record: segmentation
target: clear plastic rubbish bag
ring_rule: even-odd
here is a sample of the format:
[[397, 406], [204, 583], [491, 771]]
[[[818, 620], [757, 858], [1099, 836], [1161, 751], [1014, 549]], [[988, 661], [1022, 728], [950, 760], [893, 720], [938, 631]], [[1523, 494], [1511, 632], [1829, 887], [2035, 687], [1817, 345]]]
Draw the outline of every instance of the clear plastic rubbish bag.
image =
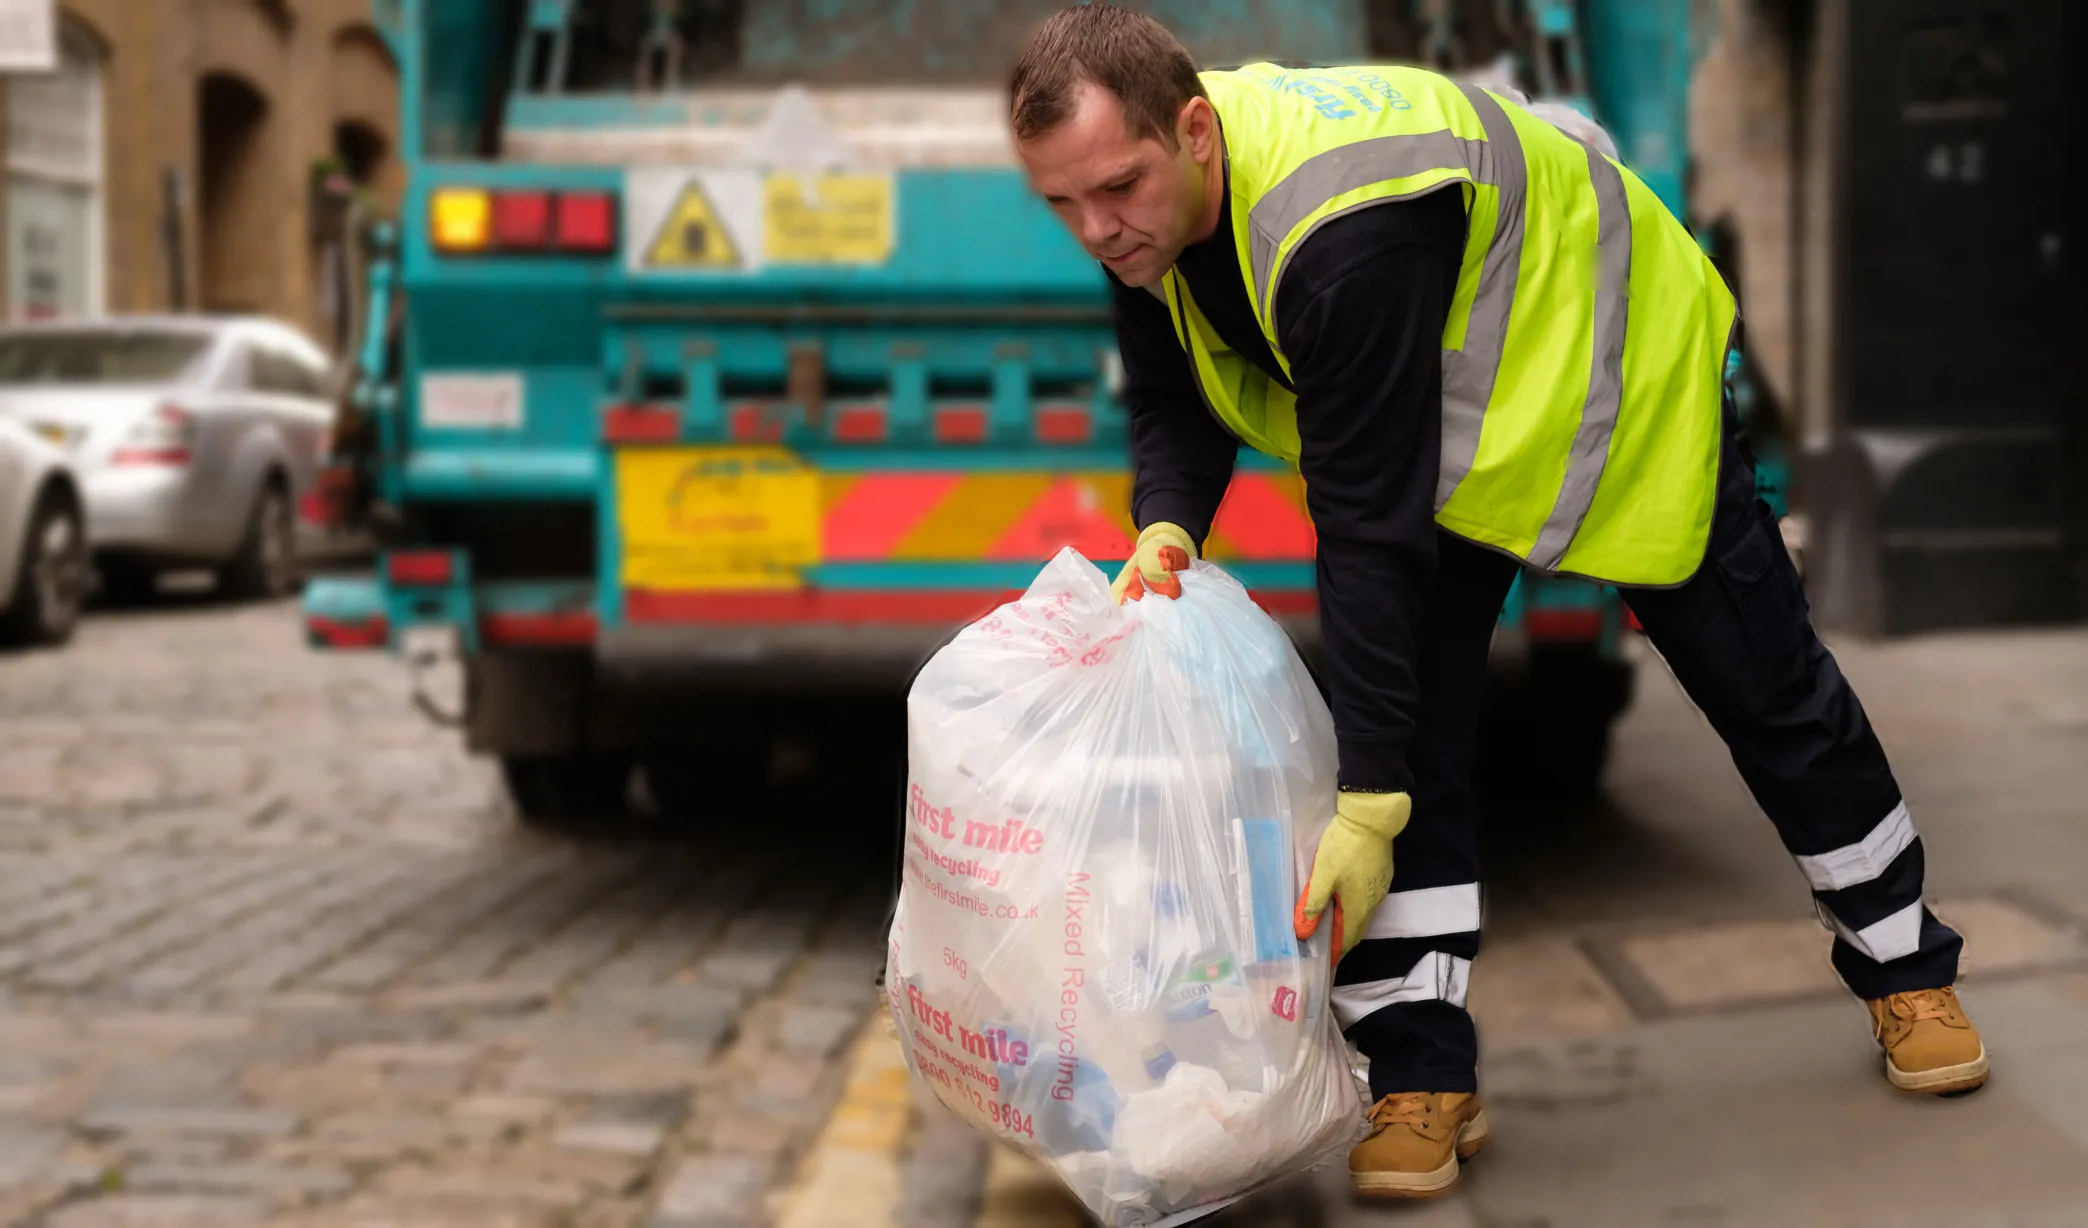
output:
[[1329, 1004], [1328, 928], [1304, 944], [1292, 934], [1293, 903], [1337, 794], [1332, 718], [1287, 636], [1222, 569], [1200, 562], [1182, 576], [1182, 597], [1115, 605], [1102, 572], [1067, 549], [1015, 600], [962, 631], [923, 668], [908, 698], [909, 775], [902, 888], [890, 939], [886, 987], [908, 1063], [949, 1108], [1003, 1141], [1048, 1162], [1105, 1226], [1158, 1226], [1185, 1222], [1339, 1153], [1363, 1134], [1365, 1109]]

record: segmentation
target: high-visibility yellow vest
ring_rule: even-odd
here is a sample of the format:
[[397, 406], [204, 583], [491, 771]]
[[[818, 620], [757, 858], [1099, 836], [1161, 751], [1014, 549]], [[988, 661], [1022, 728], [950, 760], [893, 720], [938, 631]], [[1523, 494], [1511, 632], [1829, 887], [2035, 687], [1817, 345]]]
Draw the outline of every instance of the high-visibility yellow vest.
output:
[[[1435, 518], [1444, 529], [1551, 571], [1627, 585], [1678, 585], [1696, 572], [1708, 539], [1717, 475], [1724, 359], [1737, 313], [1730, 291], [1687, 231], [1633, 173], [1500, 96], [1416, 68], [1356, 67], [1298, 71], [1263, 63], [1201, 76], [1222, 125], [1229, 166], [1232, 236], [1258, 323], [1286, 377], [1290, 367], [1276, 336], [1276, 305], [1288, 256], [1323, 222], [1358, 208], [1457, 186], [1467, 207], [1468, 239], [1443, 340], [1443, 435]], [[1293, 393], [1219, 340], [1176, 269], [1162, 283], [1177, 331], [1211, 411], [1246, 444], [1296, 463], [1300, 453]]]

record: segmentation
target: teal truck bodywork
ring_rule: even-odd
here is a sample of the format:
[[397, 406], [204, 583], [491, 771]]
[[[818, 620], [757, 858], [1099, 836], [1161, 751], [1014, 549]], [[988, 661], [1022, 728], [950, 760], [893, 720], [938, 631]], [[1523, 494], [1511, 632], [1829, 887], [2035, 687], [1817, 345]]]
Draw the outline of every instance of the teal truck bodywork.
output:
[[[339, 511], [385, 541], [374, 577], [315, 581], [306, 592], [307, 636], [315, 647], [389, 647], [429, 676], [460, 667], [461, 688], [423, 687], [421, 702], [502, 761], [519, 809], [534, 818], [617, 806], [633, 764], [645, 766], [655, 799], [703, 794], [702, 774], [789, 722], [837, 710], [823, 695], [893, 695], [938, 641], [1024, 583], [1060, 545], [1112, 560], [1128, 549], [1125, 419], [1103, 278], [1025, 185], [999, 132], [999, 78], [1027, 26], [1055, 4], [916, 0], [391, 0], [376, 7], [401, 69], [407, 191], [399, 219], [371, 233], [366, 315], [334, 473]], [[1206, 63], [1364, 61], [1393, 22], [1419, 59], [1446, 67], [1469, 42], [1480, 9], [1519, 15], [1494, 69], [1601, 118], [1628, 163], [1680, 214], [1694, 40], [1688, 0], [1526, 0], [1510, 6], [1384, 0], [1150, 0]], [[1631, 677], [1618, 649], [1628, 616], [1612, 590], [1526, 575], [1503, 611], [1499, 733], [1539, 730], [1551, 778], [1592, 784]], [[1311, 536], [1294, 473], [1247, 453], [1211, 548], [1307, 645], [1314, 638]]]

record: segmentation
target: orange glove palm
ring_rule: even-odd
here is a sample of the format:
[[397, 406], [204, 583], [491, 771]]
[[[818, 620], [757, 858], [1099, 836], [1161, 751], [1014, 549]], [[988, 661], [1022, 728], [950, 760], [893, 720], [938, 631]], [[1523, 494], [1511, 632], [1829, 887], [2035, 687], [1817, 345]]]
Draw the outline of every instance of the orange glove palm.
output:
[[1406, 793], [1369, 793], [1344, 791], [1339, 794], [1336, 817], [1320, 837], [1310, 876], [1298, 900], [1293, 929], [1300, 940], [1312, 937], [1330, 903], [1334, 911], [1333, 947], [1337, 963], [1361, 940], [1377, 907], [1383, 902], [1393, 877], [1392, 841], [1408, 822], [1412, 804]]
[[1112, 585], [1112, 594], [1120, 604], [1126, 600], [1140, 600], [1148, 591], [1170, 598], [1179, 598], [1181, 594], [1180, 580], [1174, 573], [1186, 569], [1197, 556], [1196, 544], [1185, 529], [1168, 522], [1154, 522], [1141, 532], [1133, 553]]

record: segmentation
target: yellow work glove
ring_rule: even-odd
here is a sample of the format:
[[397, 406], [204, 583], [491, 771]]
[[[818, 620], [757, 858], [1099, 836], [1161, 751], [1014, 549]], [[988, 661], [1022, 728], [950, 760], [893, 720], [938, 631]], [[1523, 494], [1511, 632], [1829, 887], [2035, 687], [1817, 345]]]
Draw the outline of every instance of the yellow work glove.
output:
[[1173, 573], [1187, 568], [1198, 555], [1195, 543], [1186, 530], [1170, 522], [1154, 522], [1141, 532], [1132, 556], [1125, 564], [1112, 586], [1112, 594], [1119, 604], [1126, 600], [1140, 600], [1147, 590], [1172, 599], [1181, 596], [1180, 581]]
[[1336, 963], [1361, 940], [1376, 909], [1384, 899], [1393, 878], [1392, 841], [1410, 819], [1411, 803], [1407, 793], [1374, 793], [1342, 791], [1339, 795], [1335, 819], [1321, 835], [1310, 875], [1296, 905], [1293, 928], [1300, 941], [1312, 937], [1331, 901], [1333, 908], [1333, 946]]

